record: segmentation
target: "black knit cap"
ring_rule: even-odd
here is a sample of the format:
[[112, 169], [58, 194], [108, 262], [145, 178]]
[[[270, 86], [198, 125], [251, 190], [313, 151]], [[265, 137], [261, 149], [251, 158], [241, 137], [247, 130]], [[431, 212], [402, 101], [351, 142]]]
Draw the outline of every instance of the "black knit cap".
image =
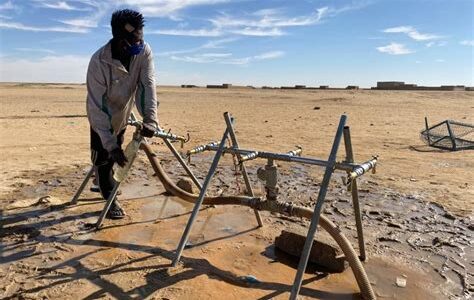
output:
[[130, 37], [133, 31], [137, 29], [143, 29], [145, 21], [142, 14], [136, 11], [128, 9], [119, 10], [115, 11], [112, 15], [111, 22], [112, 34], [114, 38], [126, 38]]

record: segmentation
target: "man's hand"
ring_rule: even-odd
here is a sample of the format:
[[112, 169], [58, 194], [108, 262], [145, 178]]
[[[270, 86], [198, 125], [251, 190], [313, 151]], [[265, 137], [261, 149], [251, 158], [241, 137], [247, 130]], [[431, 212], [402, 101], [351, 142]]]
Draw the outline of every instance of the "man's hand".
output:
[[118, 148], [116, 148], [110, 152], [109, 152], [111, 159], [119, 165], [119, 166], [124, 167], [126, 163], [128, 161], [123, 151], [119, 146]]
[[154, 125], [146, 123], [143, 123], [142, 128], [140, 134], [144, 137], [150, 138], [153, 137], [156, 131], [156, 127]]

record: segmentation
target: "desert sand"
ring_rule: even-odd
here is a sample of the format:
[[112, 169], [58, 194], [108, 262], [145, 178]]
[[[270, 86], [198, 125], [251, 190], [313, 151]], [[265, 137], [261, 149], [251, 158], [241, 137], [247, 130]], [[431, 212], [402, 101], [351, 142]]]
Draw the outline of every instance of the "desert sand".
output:
[[[187, 250], [181, 270], [165, 271], [186, 221], [191, 206], [176, 201], [164, 214], [156, 202], [175, 197], [162, 196], [164, 189], [156, 180], [142, 155], [122, 192], [129, 218], [116, 222], [107, 221], [106, 228], [96, 233], [85, 230], [84, 224], [94, 221], [103, 205], [97, 195], [87, 191], [78, 206], [57, 210], [51, 208], [68, 202], [79, 185], [90, 163], [89, 130], [85, 109], [86, 90], [84, 85], [49, 85], [1, 84], [0, 89], [0, 112], [2, 168], [0, 175], [0, 202], [2, 233], [0, 266], [3, 297], [13, 299], [21, 296], [71, 299], [107, 297], [129, 299], [135, 298], [166, 299], [212, 298], [251, 299], [287, 298], [295, 270], [263, 255], [281, 229], [297, 221], [264, 213], [265, 223], [274, 225], [255, 229], [253, 214], [242, 208], [227, 209], [213, 208], [201, 214], [211, 225], [200, 224], [196, 227], [218, 228], [229, 225], [228, 232], [195, 233], [202, 245]], [[242, 88], [221, 89], [158, 87], [160, 126], [178, 134], [190, 133], [191, 139], [182, 150], [220, 138], [225, 128], [222, 113], [228, 111], [235, 117], [237, 133], [241, 148], [282, 152], [293, 150], [297, 144], [303, 148], [303, 156], [327, 159], [340, 116], [344, 113], [348, 116], [356, 162], [363, 162], [375, 155], [380, 156], [376, 174], [365, 174], [360, 188], [375, 195], [370, 201], [376, 202], [390, 191], [398, 195], [393, 199], [410, 199], [420, 205], [434, 203], [454, 222], [445, 225], [452, 229], [458, 224], [472, 224], [474, 201], [473, 171], [474, 167], [474, 150], [447, 152], [427, 147], [418, 137], [426, 115], [431, 124], [448, 119], [474, 124], [474, 92], [383, 91], [363, 90], [269, 90]], [[428, 296], [444, 298], [440, 291], [433, 296], [422, 278], [427, 275], [433, 286], [441, 282], [457, 285], [450, 293], [468, 297], [470, 283], [461, 282], [472, 278], [472, 268], [465, 266], [463, 275], [444, 275], [449, 279], [400, 259], [401, 255], [380, 250], [375, 232], [368, 240], [374, 244], [369, 249], [368, 273], [377, 279], [378, 295], [394, 299], [420, 299]], [[303, 297], [349, 299], [359, 291], [349, 270], [314, 281], [310, 276], [302, 293]], [[258, 287], [235, 283], [235, 274], [241, 276], [252, 274], [264, 282]], [[398, 225], [412, 209], [407, 202], [394, 200]], [[394, 277], [404, 273], [413, 284], [405, 289], [394, 287]], [[305, 168], [305, 174], [315, 182], [321, 181], [322, 168]], [[152, 148], [169, 163], [171, 155], [160, 143], [155, 143]], [[208, 166], [197, 159], [194, 164], [202, 179]], [[289, 164], [282, 164], [283, 174], [300, 171]], [[467, 246], [464, 258], [468, 261], [473, 255], [472, 247]], [[339, 188], [341, 174], [332, 178], [334, 189]], [[264, 165], [265, 161], [251, 161], [249, 169]], [[469, 226], [465, 239], [472, 238], [472, 225]], [[316, 198], [307, 191], [297, 197]], [[345, 159], [342, 144], [337, 159]], [[401, 247], [397, 251], [419, 251]], [[224, 177], [231, 185], [236, 179]], [[206, 163], [210, 161], [211, 155], [204, 155]], [[439, 267], [444, 266], [442, 261], [435, 260]], [[172, 169], [175, 175], [183, 173]], [[368, 211], [365, 220], [371, 220]]]
[[[474, 151], [444, 152], [425, 147], [419, 137], [420, 130], [424, 129], [424, 116], [433, 124], [448, 119], [474, 124], [474, 94], [470, 92], [421, 92], [399, 91], [320, 91], [241, 89], [220, 90], [162, 87], [158, 89], [160, 126], [181, 134], [189, 132], [192, 139], [190, 147], [220, 138], [224, 129], [223, 112], [229, 111], [236, 119], [241, 147], [281, 152], [293, 150], [297, 144], [303, 146], [304, 156], [327, 159], [340, 115], [347, 114], [352, 137], [356, 161], [366, 160], [378, 154], [380, 161], [377, 174], [370, 177], [379, 184], [390, 187], [445, 206], [455, 213], [466, 215], [472, 214], [474, 205], [474, 190], [472, 182], [472, 171], [474, 167]], [[2, 190], [7, 191], [11, 177], [25, 171], [45, 169], [89, 163], [89, 138], [85, 107], [86, 92], [84, 86], [26, 86], [4, 85], [1, 89], [1, 144], [3, 159]], [[345, 153], [340, 150], [340, 160]], [[412, 147], [422, 150], [416, 152]]]

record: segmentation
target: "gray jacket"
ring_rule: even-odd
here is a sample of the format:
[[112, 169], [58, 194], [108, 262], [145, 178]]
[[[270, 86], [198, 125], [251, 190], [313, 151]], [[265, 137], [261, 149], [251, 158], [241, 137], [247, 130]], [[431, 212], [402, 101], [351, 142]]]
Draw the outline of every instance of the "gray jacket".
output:
[[131, 58], [129, 70], [128, 72], [120, 61], [112, 58], [111, 43], [110, 41], [91, 57], [87, 73], [87, 113], [90, 125], [99, 135], [103, 146], [108, 152], [117, 147], [117, 134], [124, 129], [133, 108], [134, 101], [138, 111], [143, 118], [144, 123], [148, 123], [158, 127], [157, 112], [158, 103], [156, 93], [154, 74], [153, 54], [149, 45], [145, 43], [145, 46], [141, 53]]

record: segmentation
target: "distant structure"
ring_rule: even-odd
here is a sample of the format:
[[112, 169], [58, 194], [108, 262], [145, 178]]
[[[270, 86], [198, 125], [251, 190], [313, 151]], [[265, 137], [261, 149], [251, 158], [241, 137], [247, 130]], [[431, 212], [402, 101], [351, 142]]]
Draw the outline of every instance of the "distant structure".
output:
[[[452, 85], [430, 86], [419, 86], [416, 84], [411, 84], [400, 81], [378, 81], [376, 87], [366, 88], [362, 88], [357, 85], [349, 85], [344, 88], [342, 87], [330, 87], [329, 85], [309, 86], [299, 84], [292, 86], [262, 86], [261, 89], [270, 89], [293, 90], [371, 90], [409, 90], [432, 91], [474, 91], [474, 87], [467, 87], [463, 85]], [[256, 87], [249, 85], [245, 86], [233, 85], [229, 83], [224, 83], [217, 85], [207, 85], [206, 88], [213, 89], [231, 89], [229, 88], [237, 89], [242, 88], [251, 89], [255, 89]], [[181, 88], [196, 88], [199, 86], [193, 85], [182, 84]]]
[[454, 151], [461, 150], [474, 149], [474, 125], [455, 121], [453, 120], [446, 120], [435, 125], [429, 126], [428, 123], [427, 117], [425, 117], [425, 129], [420, 132], [421, 139], [429, 146], [446, 150]]
[[221, 89], [228, 89], [232, 87], [232, 84], [226, 83], [219, 85], [209, 85], [205, 86], [208, 88]]
[[427, 86], [418, 86], [415, 84], [407, 84], [401, 81], [381, 81], [377, 83], [377, 87], [372, 87], [372, 89], [383, 90], [415, 90], [438, 91], [470, 91], [474, 90], [472, 87], [466, 87], [463, 85], [444, 85], [435, 87]]
[[358, 90], [359, 88], [359, 86], [352, 85], [348, 85], [346, 88], [346, 89], [351, 90]]
[[[343, 88], [331, 88], [327, 85], [322, 85], [318, 87], [311, 87], [304, 85], [297, 85], [293, 86], [281, 86], [279, 89], [303, 89], [308, 90], [325, 89], [340, 90]], [[278, 89], [278, 88], [279, 87], [272, 87], [264, 86], [263, 89], [267, 89], [274, 88]]]

